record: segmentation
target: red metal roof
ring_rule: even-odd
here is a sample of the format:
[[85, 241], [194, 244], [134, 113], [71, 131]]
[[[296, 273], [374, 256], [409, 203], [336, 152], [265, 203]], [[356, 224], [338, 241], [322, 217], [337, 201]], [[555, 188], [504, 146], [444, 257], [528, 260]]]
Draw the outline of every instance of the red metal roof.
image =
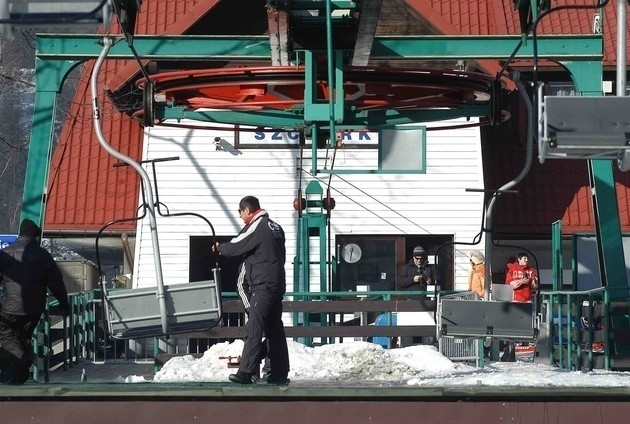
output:
[[[501, 196], [497, 203], [495, 231], [499, 234], [506, 234], [528, 236], [548, 236], [553, 222], [561, 220], [563, 233], [568, 234], [579, 232], [591, 232], [595, 231], [592, 209], [592, 202], [586, 160], [546, 160], [544, 164], [540, 164], [534, 151], [534, 158], [528, 175], [514, 189], [518, 191], [517, 195], [508, 194]], [[486, 187], [495, 189], [500, 187], [517, 176], [523, 167], [525, 160], [525, 146], [521, 144], [515, 147], [503, 149], [491, 148], [484, 148], [484, 174]], [[617, 200], [622, 231], [630, 231], [629, 197], [630, 174], [615, 171]]]
[[[458, 34], [471, 35], [517, 35], [521, 33], [518, 14], [514, 7], [514, 0], [509, 0], [405, 0], [410, 9], [431, 23], [438, 33], [454, 35]], [[596, 10], [592, 8], [596, 2], [592, 0], [552, 0], [552, 7], [577, 6], [588, 6], [590, 9], [566, 9], [551, 13], [542, 19], [537, 30], [537, 34], [591, 34]], [[609, 1], [604, 10], [603, 30], [604, 52], [603, 64], [608, 67], [616, 65], [616, 44], [617, 18], [616, 1]], [[630, 59], [630, 43], [627, 47], [626, 57]], [[630, 29], [627, 28], [626, 38], [630, 37]]]
[[[81, 80], [53, 156], [46, 208], [45, 231], [95, 231], [108, 221], [136, 215], [139, 178], [128, 167], [112, 168], [114, 160], [100, 148], [92, 128], [92, 114], [89, 93], [89, 75], [92, 68], [89, 64], [83, 71]], [[520, 194], [509, 201], [502, 201], [497, 213], [499, 231], [521, 234], [548, 234], [551, 222], [561, 218], [565, 232], [593, 231], [591, 203], [585, 161], [548, 161], [542, 166], [535, 160], [528, 178], [518, 187]], [[457, 35], [520, 34], [520, 28], [512, 0], [406, 0], [407, 11], [434, 29], [436, 33]], [[144, 0], [138, 19], [136, 34], [181, 34], [221, 2], [217, 0], [184, 0], [172, 1]], [[104, 133], [113, 146], [135, 158], [140, 158], [143, 134], [141, 126], [126, 115], [107, 111], [104, 115]], [[485, 150], [486, 186], [495, 189], [508, 181], [520, 170], [519, 162], [524, 156], [521, 147], [513, 152]], [[560, 34], [591, 33], [594, 10], [567, 11], [552, 14], [543, 20], [538, 34]], [[137, 63], [110, 61], [105, 64], [103, 83], [115, 90], [131, 79], [138, 72]], [[604, 13], [604, 66], [615, 66], [616, 2], [609, 2]], [[630, 175], [618, 173], [617, 188], [621, 221], [624, 232], [630, 230], [629, 194]], [[553, 6], [571, 4], [593, 5], [593, 0], [553, 0]], [[496, 61], [479, 61], [480, 65], [493, 75], [499, 69]], [[132, 222], [112, 227], [122, 231], [133, 231], [135, 227]], [[103, 98], [104, 107], [112, 106]]]
[[[91, 100], [89, 80], [93, 62], [89, 62], [84, 69], [52, 158], [44, 227], [47, 232], [96, 232], [105, 224], [113, 220], [135, 216], [138, 205], [139, 179], [135, 172], [127, 167], [112, 167], [116, 160], [101, 148], [93, 130]], [[219, 0], [188, 0], [168, 1], [144, 0], [137, 22], [136, 34], [182, 34], [209, 10], [216, 6]], [[103, 109], [103, 133], [114, 148], [136, 159], [141, 157], [143, 130], [140, 124], [126, 115], [113, 110], [111, 103], [101, 95], [100, 104]], [[118, 87], [139, 71], [138, 64], [133, 61], [106, 61], [103, 66], [99, 88], [106, 84], [109, 88]], [[110, 230], [135, 231], [135, 223], [131, 221], [109, 227]]]
[[[132, 170], [127, 167], [112, 168], [116, 160], [101, 148], [94, 134], [92, 119], [91, 99], [89, 87], [89, 80], [92, 64], [88, 64], [83, 71], [74, 99], [52, 159], [46, 207], [45, 226], [46, 231], [97, 231], [103, 224], [115, 219], [133, 216], [137, 207], [138, 178]], [[142, 128], [126, 115], [108, 110], [104, 128], [107, 139], [113, 147], [136, 159], [140, 158], [141, 152]], [[104, 74], [111, 74], [115, 68], [115, 62], [105, 63]], [[115, 226], [111, 229], [132, 229], [133, 224]]]
[[[220, 0], [179, 0], [177, 1], [146, 1], [142, 3], [141, 12], [137, 19], [136, 34], [148, 34], [181, 35], [189, 28], [220, 2]], [[139, 72], [138, 64], [133, 61], [127, 61], [119, 64], [120, 68], [107, 82], [108, 87], [111, 91], [115, 92], [133, 76]]]

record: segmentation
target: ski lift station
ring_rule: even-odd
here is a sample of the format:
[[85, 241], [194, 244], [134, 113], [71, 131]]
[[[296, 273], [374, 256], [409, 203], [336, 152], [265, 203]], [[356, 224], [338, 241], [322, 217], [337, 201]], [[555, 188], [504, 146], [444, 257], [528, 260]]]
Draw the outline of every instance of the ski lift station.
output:
[[[481, 366], [500, 357], [499, 345], [505, 342], [535, 345], [534, 361], [570, 370], [628, 370], [630, 366], [630, 304], [628, 234], [630, 230], [630, 101], [626, 95], [626, 1], [506, 0], [471, 1], [368, 0], [192, 0], [172, 2], [153, 0], [94, 1], [103, 25], [93, 33], [43, 33], [36, 36], [36, 96], [21, 216], [39, 222], [53, 252], [65, 246], [79, 252], [86, 260], [59, 260], [72, 298], [73, 314], [63, 320], [52, 301], [33, 337], [37, 358], [27, 385], [0, 388], [8, 405], [30, 398], [89, 417], [93, 401], [109, 402], [114, 417], [124, 419], [132, 409], [173, 401], [172, 421], [183, 417], [194, 399], [200, 419], [224, 418], [242, 407], [254, 408], [253, 415], [304, 422], [305, 404], [320, 402], [317, 421], [354, 414], [354, 422], [368, 422], [359, 412], [364, 402], [377, 402], [396, 423], [422, 415], [428, 420], [449, 402], [457, 402], [456, 422], [480, 414], [478, 401], [488, 405], [485, 419], [515, 419], [503, 406], [525, 410], [563, 404], [577, 395], [570, 391], [512, 392], [518, 399], [498, 390], [431, 393], [418, 387], [303, 387], [235, 387], [234, 383], [123, 385], [58, 379], [90, 365], [101, 371], [142, 362], [157, 369], [175, 355], [199, 355], [215, 343], [244, 337], [245, 313], [235, 294], [238, 262], [212, 254], [211, 245], [236, 237], [243, 223], [236, 212], [241, 197], [253, 195], [286, 232], [287, 280], [283, 319], [287, 336], [308, 346], [369, 340], [392, 350], [416, 339], [431, 342], [447, 357]], [[505, 283], [506, 263], [519, 252], [527, 252], [541, 282], [532, 302], [515, 302]], [[397, 277], [417, 244], [424, 247], [437, 273], [435, 284], [420, 292], [403, 291]], [[485, 298], [477, 299], [469, 292], [470, 254], [475, 249], [485, 254]], [[582, 412], [596, 421], [608, 402], [627, 400], [628, 391], [605, 393], [581, 389], [579, 397], [595, 406]], [[68, 111], [59, 106], [60, 93], [71, 80], [75, 85]], [[332, 390], [339, 395], [334, 409], [319, 394]]]

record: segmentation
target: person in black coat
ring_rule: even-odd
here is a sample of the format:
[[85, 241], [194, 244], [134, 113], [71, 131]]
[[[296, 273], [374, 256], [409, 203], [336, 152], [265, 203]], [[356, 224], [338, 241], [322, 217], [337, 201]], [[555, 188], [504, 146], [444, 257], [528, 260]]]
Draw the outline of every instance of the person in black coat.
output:
[[[429, 263], [427, 254], [424, 248], [419, 245], [413, 248], [412, 259], [402, 267], [399, 273], [397, 282], [398, 290], [415, 291], [427, 291], [428, 285], [435, 285], [436, 279], [436, 275], [435, 266]], [[401, 337], [400, 346], [405, 347], [413, 344], [426, 342], [428, 344], [433, 342], [433, 337]], [[409, 295], [408, 299], [422, 299], [423, 303], [428, 301], [425, 296], [417, 296]]]
[[[262, 359], [269, 355], [270, 368], [267, 384], [288, 385], [289, 360], [287, 343], [282, 318], [282, 302], [286, 287], [285, 263], [286, 259], [285, 236], [282, 227], [270, 219], [268, 213], [260, 207], [259, 200], [252, 196], [246, 196], [239, 202], [239, 213], [245, 224], [239, 235], [229, 242], [214, 245], [212, 250], [228, 257], [243, 257], [243, 262], [239, 271], [238, 289], [248, 315], [248, 320], [245, 327], [246, 335], [238, 373], [229, 375], [230, 381], [243, 384], [251, 384], [253, 375], [257, 374]], [[244, 297], [240, 292], [245, 290], [249, 293]], [[267, 338], [265, 343], [263, 336]]]
[[0, 383], [9, 384], [22, 384], [27, 381], [30, 367], [33, 361], [32, 354], [31, 337], [41, 315], [45, 309], [48, 289], [59, 302], [61, 314], [66, 315], [70, 314], [70, 306], [62, 274], [50, 253], [40, 246], [41, 229], [31, 220], [26, 219], [21, 222], [18, 238], [15, 243], [0, 251], [0, 283], [3, 289], [3, 295], [0, 302]]
[[398, 278], [398, 290], [419, 291], [426, 291], [428, 285], [435, 285], [435, 265], [429, 264], [426, 251], [422, 246], [416, 246], [413, 251], [412, 255], [412, 259], [401, 268]]

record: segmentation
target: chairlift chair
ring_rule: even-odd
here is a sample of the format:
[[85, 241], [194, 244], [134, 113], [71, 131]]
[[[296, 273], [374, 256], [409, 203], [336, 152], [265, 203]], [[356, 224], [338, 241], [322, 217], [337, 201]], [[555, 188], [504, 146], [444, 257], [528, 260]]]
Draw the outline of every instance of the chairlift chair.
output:
[[130, 166], [140, 174], [146, 196], [146, 209], [150, 222], [156, 278], [156, 287], [121, 290], [108, 290], [103, 286], [104, 305], [109, 333], [112, 337], [122, 339], [143, 338], [165, 336], [173, 334], [199, 331], [215, 327], [221, 320], [221, 300], [219, 272], [218, 267], [213, 268], [213, 280], [171, 285], [164, 285], [163, 279], [155, 213], [155, 207], [150, 180], [147, 173], [137, 161], [112, 148], [103, 135], [98, 104], [97, 87], [97, 76], [110, 48], [113, 44], [110, 38], [104, 36], [102, 52], [97, 60], [91, 78], [91, 90], [94, 110], [93, 117], [94, 128], [100, 144], [110, 154]]
[[543, 164], [546, 159], [584, 159], [588, 160], [599, 159], [616, 160], [620, 170], [624, 172], [630, 170], [630, 120], [627, 112], [630, 108], [630, 97], [614, 96], [542, 96], [542, 85], [539, 89], [538, 124], [538, 140], [539, 162]]

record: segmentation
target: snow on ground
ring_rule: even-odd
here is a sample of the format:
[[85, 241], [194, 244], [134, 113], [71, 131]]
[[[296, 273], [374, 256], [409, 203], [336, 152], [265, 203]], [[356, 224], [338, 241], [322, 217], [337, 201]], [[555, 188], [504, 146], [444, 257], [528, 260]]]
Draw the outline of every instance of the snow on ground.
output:
[[[288, 340], [291, 371], [289, 377], [293, 382], [308, 381], [359, 383], [363, 381], [399, 383], [411, 386], [434, 387], [468, 387], [476, 385], [544, 387], [626, 387], [630, 385], [630, 373], [599, 370], [588, 372], [562, 370], [550, 365], [521, 362], [490, 362], [482, 368], [457, 362], [453, 362], [438, 352], [433, 346], [421, 345], [389, 350], [378, 345], [366, 342], [354, 342], [325, 345], [311, 348], [299, 343]], [[195, 359], [190, 355], [171, 358], [154, 377], [153, 382], [226, 382], [229, 374], [236, 372], [235, 368], [227, 368], [228, 357], [237, 357], [242, 353], [243, 340], [214, 344], [201, 358]], [[126, 382], [139, 382], [145, 379], [130, 376], [122, 380]]]

